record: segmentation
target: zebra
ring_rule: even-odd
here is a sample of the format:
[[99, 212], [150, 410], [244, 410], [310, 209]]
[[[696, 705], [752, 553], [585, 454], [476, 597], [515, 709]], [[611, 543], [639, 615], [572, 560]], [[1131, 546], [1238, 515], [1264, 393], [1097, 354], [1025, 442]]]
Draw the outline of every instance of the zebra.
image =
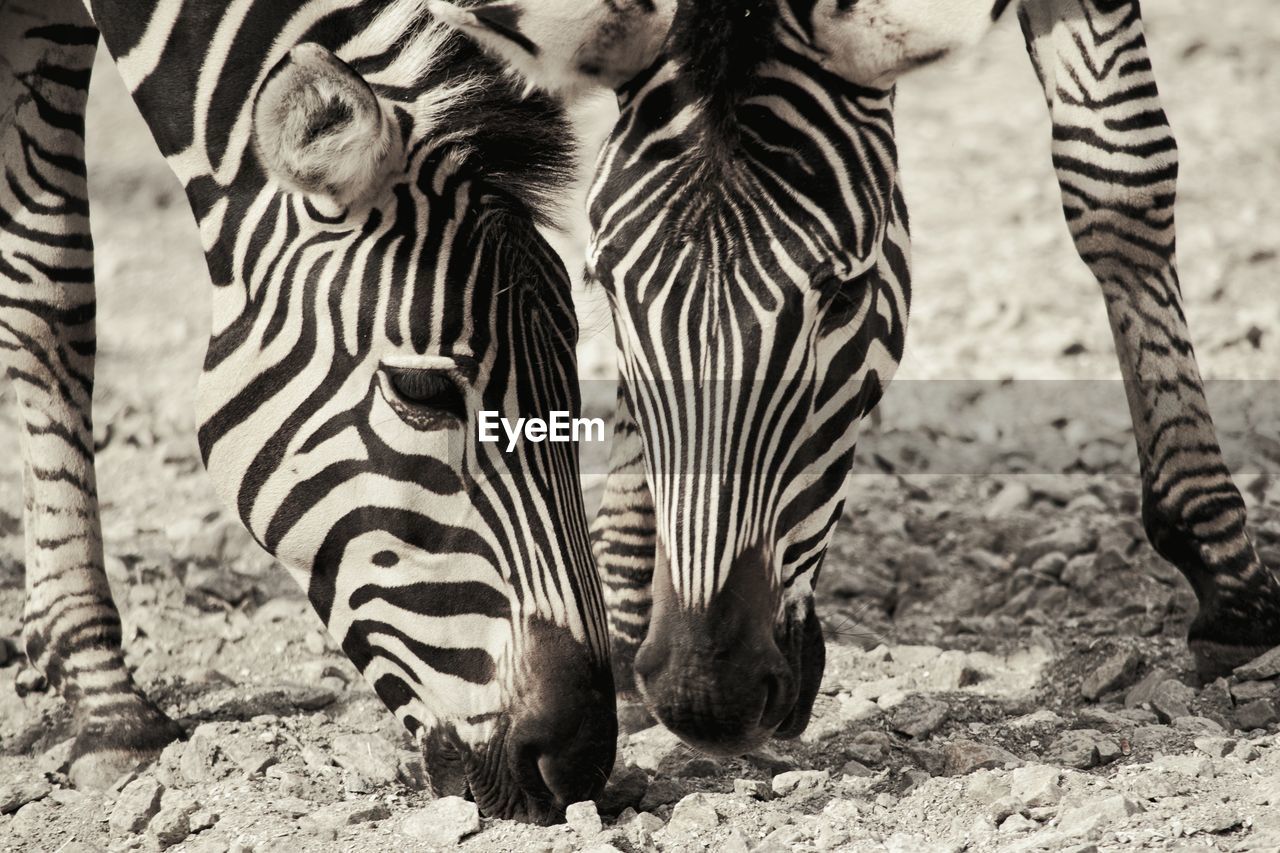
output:
[[[609, 479], [593, 532], [610, 612], [616, 682], [625, 696], [638, 692], [653, 715], [689, 743], [711, 753], [733, 754], [804, 731], [822, 675], [825, 643], [814, 610], [814, 587], [837, 520], [860, 422], [876, 406], [902, 357], [911, 297], [909, 219], [901, 188], [894, 137], [894, 84], [900, 75], [976, 42], [1005, 13], [1009, 0], [635, 0], [597, 4], [601, 18], [570, 28], [567, 4], [497, 0], [451, 13], [448, 19], [537, 85], [566, 97], [598, 83], [616, 88], [621, 115], [601, 154], [588, 202], [593, 238], [587, 266], [612, 301], [621, 378]], [[1143, 481], [1143, 522], [1153, 548], [1186, 576], [1200, 603], [1188, 637], [1201, 677], [1210, 678], [1280, 642], [1280, 587], [1249, 539], [1243, 502], [1222, 459], [1182, 310], [1175, 256], [1176, 145], [1159, 100], [1137, 0], [1024, 0], [1017, 12], [1053, 120], [1052, 154], [1071, 237], [1105, 297], [1134, 425]], [[625, 31], [628, 45], [662, 44], [617, 73], [598, 61]], [[559, 33], [546, 45], [530, 34]]]
[[473, 440], [477, 410], [510, 416], [580, 409], [575, 356], [577, 328], [567, 271], [538, 229], [556, 220], [559, 195], [573, 174], [574, 142], [562, 106], [546, 96], [526, 96], [483, 52], [432, 17], [422, 0], [260, 0], [139, 3], [122, 0], [7, 0], [0, 7], [0, 354], [19, 406], [25, 471], [26, 599], [22, 641], [31, 664], [68, 700], [78, 728], [67, 771], [75, 784], [102, 787], [184, 734], [136, 685], [122, 658], [120, 621], [104, 574], [91, 419], [95, 343], [93, 262], [84, 154], [84, 111], [94, 56], [101, 37], [188, 198], [200, 229], [212, 283], [212, 331], [197, 394], [200, 451], [217, 491], [262, 546], [289, 569], [342, 649], [422, 747], [437, 791], [470, 794], [486, 815], [543, 821], [601, 790], [613, 763], [617, 727], [604, 604], [592, 556], [576, 456], [568, 444], [522, 443], [512, 451]]

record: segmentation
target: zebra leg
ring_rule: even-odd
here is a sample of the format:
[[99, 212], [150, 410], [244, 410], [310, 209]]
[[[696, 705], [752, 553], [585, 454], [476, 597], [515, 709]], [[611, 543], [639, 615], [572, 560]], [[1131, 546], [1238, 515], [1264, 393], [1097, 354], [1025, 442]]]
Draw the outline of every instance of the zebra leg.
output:
[[1028, 0], [1019, 12], [1029, 51], [1045, 91], [1053, 123], [1053, 155], [1068, 225], [1078, 252], [1098, 280], [1104, 294], [1132, 414], [1143, 481], [1143, 522], [1154, 548], [1182, 572], [1198, 595], [1199, 611], [1188, 636], [1201, 676], [1216, 676], [1280, 643], [1280, 584], [1258, 556], [1246, 530], [1246, 508], [1222, 458], [1182, 308], [1175, 256], [1176, 145], [1159, 100], [1136, 0]]
[[78, 0], [26, 2], [0, 4], [0, 205], [0, 363], [13, 384], [19, 409], [24, 470], [26, 586], [23, 638], [28, 659], [69, 702], [78, 725], [69, 774], [76, 784], [99, 788], [151, 757], [182, 733], [135, 687], [121, 650], [121, 624], [105, 575], [95, 478], [91, 413], [95, 346], [95, 304], [84, 154], [84, 113], [98, 33]]
[[609, 617], [614, 675], [617, 693], [628, 698], [637, 698], [633, 666], [636, 653], [647, 634], [651, 608], [651, 584], [654, 570], [655, 522], [653, 502], [645, 472], [641, 439], [622, 388], [620, 386], [610, 457], [610, 472], [606, 480], [603, 501], [592, 527], [593, 549], [601, 577]]

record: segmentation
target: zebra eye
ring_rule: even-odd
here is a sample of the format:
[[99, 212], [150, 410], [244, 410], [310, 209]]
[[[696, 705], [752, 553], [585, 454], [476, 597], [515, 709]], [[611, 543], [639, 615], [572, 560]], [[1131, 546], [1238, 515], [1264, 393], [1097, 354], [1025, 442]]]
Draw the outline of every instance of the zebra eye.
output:
[[822, 295], [822, 314], [818, 332], [824, 336], [846, 325], [857, 313], [865, 296], [865, 275], [849, 282], [833, 277], [824, 282], [820, 288]]
[[419, 414], [448, 416], [461, 421], [467, 421], [467, 410], [465, 396], [459, 386], [449, 374], [440, 370], [386, 367], [390, 386], [399, 403]]

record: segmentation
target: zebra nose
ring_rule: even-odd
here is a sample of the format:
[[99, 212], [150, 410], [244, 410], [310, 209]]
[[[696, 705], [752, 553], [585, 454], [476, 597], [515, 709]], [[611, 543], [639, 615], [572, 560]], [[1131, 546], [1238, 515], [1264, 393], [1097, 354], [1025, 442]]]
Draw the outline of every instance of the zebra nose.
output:
[[797, 681], [775, 638], [774, 599], [764, 560], [738, 560], [725, 585], [704, 610], [680, 605], [674, 594], [661, 588], [670, 584], [668, 571], [655, 571], [654, 607], [648, 634], [635, 659], [636, 682], [651, 714], [685, 741], [708, 754], [733, 755], [751, 751], [773, 735], [795, 706], [798, 692]]
[[570, 804], [595, 798], [602, 792], [614, 762], [617, 736], [617, 719], [611, 669], [561, 629], [546, 629], [538, 638], [528, 670], [536, 681], [523, 691], [507, 740], [508, 759], [515, 778], [526, 792], [542, 791], [554, 813], [561, 813]]

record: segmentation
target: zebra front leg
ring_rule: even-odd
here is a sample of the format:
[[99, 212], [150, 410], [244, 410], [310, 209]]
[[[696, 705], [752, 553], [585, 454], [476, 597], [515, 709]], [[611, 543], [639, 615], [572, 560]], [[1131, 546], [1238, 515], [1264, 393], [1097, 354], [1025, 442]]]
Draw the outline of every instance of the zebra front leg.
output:
[[616, 691], [625, 698], [637, 699], [633, 666], [636, 653], [648, 631], [650, 615], [656, 539], [653, 501], [645, 472], [642, 443], [622, 387], [620, 386], [610, 456], [610, 469], [601, 506], [592, 527], [593, 549], [602, 580], [610, 627], [613, 666]]
[[84, 111], [98, 34], [78, 0], [46, 0], [39, 4], [0, 4], [0, 163], [6, 175], [0, 182], [0, 363], [13, 384], [18, 402], [24, 467], [26, 586], [23, 638], [29, 660], [67, 700], [75, 715], [77, 735], [71, 756], [70, 776], [77, 785], [101, 788], [148, 759], [182, 733], [136, 687], [123, 659], [120, 622], [104, 569], [95, 477], [91, 412], [95, 346], [95, 304], [84, 157]]
[[1131, 409], [1143, 480], [1143, 522], [1153, 546], [1188, 578], [1201, 605], [1188, 637], [1200, 674], [1209, 679], [1280, 643], [1280, 584], [1259, 558], [1246, 530], [1246, 508], [1223, 460], [1182, 309], [1175, 255], [1176, 146], [1158, 95], [1146, 47], [1138, 2], [1128, 0], [1027, 0], [1020, 12], [1029, 52], [1045, 89], [1053, 124], [1053, 155], [1068, 224], [1077, 250], [1102, 286]]

